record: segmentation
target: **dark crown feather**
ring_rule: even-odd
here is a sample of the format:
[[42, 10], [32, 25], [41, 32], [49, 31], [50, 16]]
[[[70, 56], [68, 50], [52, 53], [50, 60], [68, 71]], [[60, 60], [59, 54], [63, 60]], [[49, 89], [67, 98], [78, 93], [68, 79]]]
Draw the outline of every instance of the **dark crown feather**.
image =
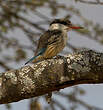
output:
[[55, 19], [49, 24], [51, 25], [57, 23], [64, 24], [62, 25], [70, 26], [71, 25], [71, 21], [67, 19]]

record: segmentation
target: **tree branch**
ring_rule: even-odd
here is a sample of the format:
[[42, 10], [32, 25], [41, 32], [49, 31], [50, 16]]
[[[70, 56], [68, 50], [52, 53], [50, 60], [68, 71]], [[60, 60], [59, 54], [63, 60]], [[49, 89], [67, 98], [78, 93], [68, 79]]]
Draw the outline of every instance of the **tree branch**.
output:
[[81, 0], [76, 0], [74, 1], [79, 2], [89, 4], [95, 5], [100, 4], [98, 5], [103, 5], [103, 2], [100, 2], [100, 0], [93, 1]]
[[11, 70], [4, 73], [0, 76], [0, 103], [2, 104], [14, 102], [25, 99], [38, 96], [43, 95], [50, 92], [62, 89], [66, 87], [68, 87], [79, 84], [102, 83], [103, 83], [103, 53], [99, 53], [92, 50], [83, 50], [69, 55], [65, 57], [66, 60], [61, 59], [63, 58], [55, 58], [42, 61], [35, 64], [32, 64], [21, 68], [16, 70]]

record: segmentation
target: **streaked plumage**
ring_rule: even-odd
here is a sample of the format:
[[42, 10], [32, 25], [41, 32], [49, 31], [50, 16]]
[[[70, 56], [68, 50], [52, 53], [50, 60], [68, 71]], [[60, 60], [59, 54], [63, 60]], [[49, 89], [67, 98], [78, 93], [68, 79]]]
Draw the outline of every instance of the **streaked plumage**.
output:
[[44, 59], [51, 58], [55, 56], [62, 51], [66, 44], [67, 40], [67, 34], [68, 30], [71, 30], [72, 25], [70, 21], [66, 19], [56, 19], [50, 23], [50, 29], [47, 31], [42, 35], [41, 36], [39, 40], [37, 48], [35, 54], [35, 56], [31, 58], [28, 62], [24, 63], [26, 64], [32, 61], [34, 63], [40, 61]]

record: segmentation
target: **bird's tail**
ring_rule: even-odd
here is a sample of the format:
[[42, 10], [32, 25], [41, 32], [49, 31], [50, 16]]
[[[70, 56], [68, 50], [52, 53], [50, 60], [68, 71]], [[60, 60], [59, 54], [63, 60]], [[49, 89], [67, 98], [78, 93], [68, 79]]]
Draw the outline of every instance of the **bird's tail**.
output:
[[35, 56], [33, 57], [25, 63], [25, 65], [28, 64], [28, 63], [33, 61], [37, 56]]
[[44, 59], [43, 56], [39, 55], [41, 56], [35, 56], [33, 57], [25, 63], [25, 65], [31, 62], [35, 63], [40, 61]]
[[29, 63], [30, 62], [31, 62], [35, 63], [44, 59], [44, 57], [42, 55], [46, 49], [47, 48], [42, 48], [38, 54], [30, 59], [30, 60], [25, 63], [25, 65]]
[[43, 60], [44, 58], [44, 57], [40, 55], [40, 56], [37, 57], [31, 62], [36, 63]]

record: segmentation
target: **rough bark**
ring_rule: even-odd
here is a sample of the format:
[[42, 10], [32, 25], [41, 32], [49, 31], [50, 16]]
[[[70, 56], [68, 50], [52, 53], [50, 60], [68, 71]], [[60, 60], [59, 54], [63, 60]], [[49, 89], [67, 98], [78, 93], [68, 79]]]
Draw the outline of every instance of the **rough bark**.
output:
[[68, 87], [79, 84], [88, 84], [93, 83], [91, 84], [98, 83], [103, 83], [103, 53], [99, 53], [91, 50], [84, 50], [71, 54], [70, 54], [67, 56], [65, 56], [65, 60], [61, 58], [59, 58], [55, 59], [55, 58], [42, 61], [35, 64], [31, 64], [27, 66], [25, 66], [19, 69], [15, 70], [11, 70], [4, 73], [0, 76], [0, 103], [2, 104], [14, 102], [21, 100], [38, 96], [54, 91], [62, 89], [66, 87]]

